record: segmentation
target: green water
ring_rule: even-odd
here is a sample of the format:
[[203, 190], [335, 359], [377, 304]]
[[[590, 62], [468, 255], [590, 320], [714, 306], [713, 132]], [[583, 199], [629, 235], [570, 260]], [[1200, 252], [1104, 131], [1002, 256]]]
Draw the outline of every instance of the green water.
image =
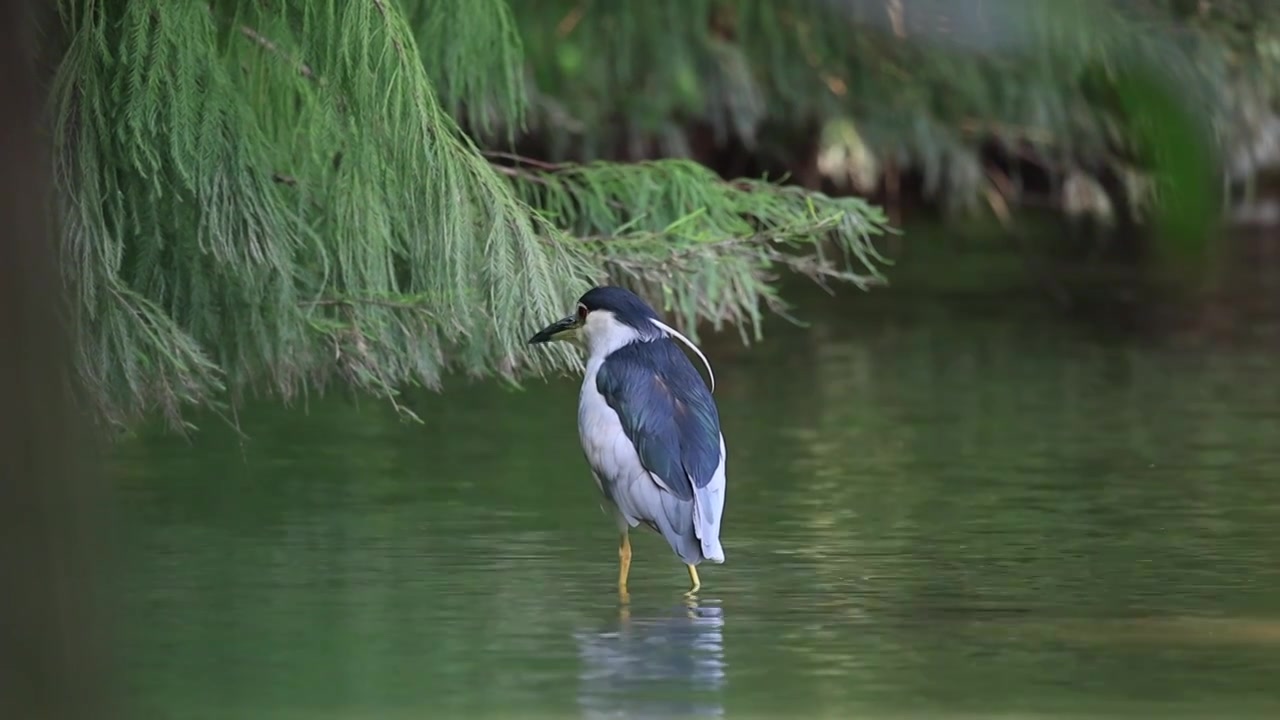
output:
[[207, 417], [192, 441], [150, 433], [121, 447], [112, 465], [120, 487], [125, 619], [118, 646], [135, 718], [684, 717], [1277, 717], [1280, 712], [1280, 389], [1276, 324], [1253, 319], [1232, 328], [1193, 316], [1181, 331], [1114, 332], [1062, 317], [1035, 297], [851, 296], [831, 301], [806, 294], [798, 309], [811, 327], [770, 326], [768, 343], [747, 349], [728, 336], [708, 341], [730, 456], [724, 539], [728, 564], [702, 568], [703, 590], [694, 606], [683, 603], [684, 569], [656, 536], [637, 535], [629, 607], [618, 605], [614, 527], [601, 512], [575, 436], [576, 378], [532, 384], [523, 392], [463, 383], [411, 399], [426, 425], [403, 424], [383, 404], [334, 398], [299, 408], [251, 407], [240, 416], [247, 442]]

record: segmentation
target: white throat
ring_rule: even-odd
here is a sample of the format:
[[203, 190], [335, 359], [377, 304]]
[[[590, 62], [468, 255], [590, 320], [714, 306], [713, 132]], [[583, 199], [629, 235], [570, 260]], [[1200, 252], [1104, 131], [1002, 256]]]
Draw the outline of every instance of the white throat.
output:
[[619, 321], [613, 312], [606, 310], [597, 310], [588, 314], [581, 331], [589, 360], [601, 360], [624, 345], [646, 338], [634, 328]]

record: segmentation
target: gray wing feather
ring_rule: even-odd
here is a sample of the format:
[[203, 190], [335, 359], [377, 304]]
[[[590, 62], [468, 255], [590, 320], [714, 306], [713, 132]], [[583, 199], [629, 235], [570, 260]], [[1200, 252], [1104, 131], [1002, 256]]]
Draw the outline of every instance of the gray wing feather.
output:
[[652, 517], [643, 519], [658, 530], [686, 562], [696, 562], [704, 558], [723, 563], [723, 552], [718, 539], [719, 517], [723, 504], [724, 482], [723, 440], [720, 429], [718, 411], [705, 383], [683, 352], [668, 339], [630, 344], [614, 352], [604, 361], [596, 378], [596, 389], [617, 413], [624, 433], [634, 446], [641, 462], [655, 482], [629, 501], [646, 508]]
[[596, 378], [597, 389], [619, 416], [624, 432], [634, 445], [645, 468], [658, 477], [671, 493], [684, 500], [693, 500], [694, 488], [705, 488], [715, 475], [720, 463], [720, 428], [718, 410], [703, 380], [683, 353], [671, 340], [661, 340], [634, 343], [617, 350], [605, 360]]

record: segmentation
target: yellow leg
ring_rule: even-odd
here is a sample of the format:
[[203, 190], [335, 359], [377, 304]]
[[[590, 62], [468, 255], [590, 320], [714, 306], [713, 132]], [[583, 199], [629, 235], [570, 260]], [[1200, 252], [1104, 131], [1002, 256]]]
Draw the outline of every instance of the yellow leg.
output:
[[695, 566], [691, 564], [687, 566], [692, 585], [691, 589], [685, 594], [691, 595], [697, 592], [700, 588], [700, 581]]
[[627, 583], [632, 554], [628, 533], [624, 532], [620, 536], [619, 555], [620, 566], [619, 570], [618, 587], [620, 594], [626, 594], [627, 590]]

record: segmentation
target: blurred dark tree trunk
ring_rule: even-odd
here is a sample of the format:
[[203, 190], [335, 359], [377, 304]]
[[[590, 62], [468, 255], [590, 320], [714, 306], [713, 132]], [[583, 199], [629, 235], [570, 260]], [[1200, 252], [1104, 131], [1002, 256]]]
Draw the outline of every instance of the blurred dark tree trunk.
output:
[[0, 717], [10, 720], [107, 717], [101, 657], [92, 578], [99, 568], [91, 549], [102, 547], [89, 514], [101, 507], [88, 471], [93, 467], [73, 404], [70, 331], [57, 260], [56, 228], [53, 221], [50, 146], [43, 112], [48, 66], [41, 61], [41, 43], [48, 42], [52, 4], [30, 0], [0, 0], [0, 217], [3, 221], [0, 239]]

